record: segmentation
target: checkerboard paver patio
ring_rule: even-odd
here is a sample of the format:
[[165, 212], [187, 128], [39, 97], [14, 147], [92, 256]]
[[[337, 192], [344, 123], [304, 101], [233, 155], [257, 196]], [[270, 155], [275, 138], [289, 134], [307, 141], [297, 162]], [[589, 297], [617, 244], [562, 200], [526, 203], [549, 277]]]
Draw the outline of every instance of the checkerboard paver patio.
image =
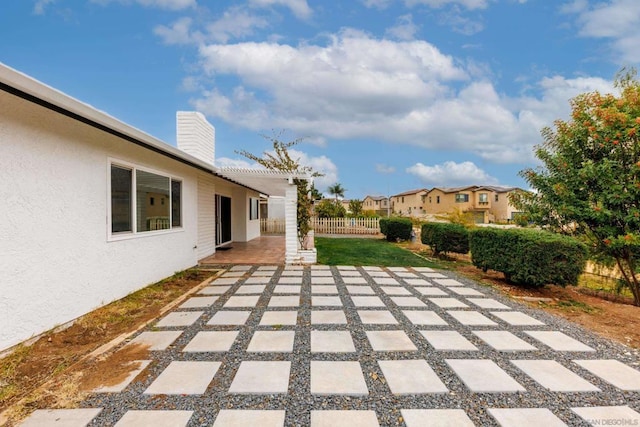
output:
[[428, 268], [331, 266], [243, 266], [234, 266], [133, 337], [129, 342], [149, 346], [149, 359], [117, 388], [95, 391], [75, 410], [39, 410], [24, 422], [26, 426], [178, 425], [183, 426], [343, 426], [468, 426], [587, 425], [588, 421], [640, 423], [640, 363], [636, 356], [613, 343], [582, 331], [565, 321], [516, 303], [487, 288], [448, 272], [439, 272]]

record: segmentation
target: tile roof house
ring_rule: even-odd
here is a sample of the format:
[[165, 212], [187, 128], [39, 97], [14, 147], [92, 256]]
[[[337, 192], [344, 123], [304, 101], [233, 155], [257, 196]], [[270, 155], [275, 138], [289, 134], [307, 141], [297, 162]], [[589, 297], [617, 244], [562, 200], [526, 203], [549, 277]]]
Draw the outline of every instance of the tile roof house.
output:
[[476, 223], [501, 222], [511, 221], [517, 212], [515, 208], [509, 203], [508, 194], [517, 189], [513, 187], [493, 186], [479, 186], [474, 185], [459, 187], [435, 187], [429, 191], [425, 198], [424, 209], [427, 214], [436, 215], [449, 213], [457, 209], [463, 212], [472, 212]]
[[424, 200], [429, 190], [423, 188], [403, 192], [390, 197], [393, 213], [398, 215], [418, 217], [425, 215], [424, 206]]

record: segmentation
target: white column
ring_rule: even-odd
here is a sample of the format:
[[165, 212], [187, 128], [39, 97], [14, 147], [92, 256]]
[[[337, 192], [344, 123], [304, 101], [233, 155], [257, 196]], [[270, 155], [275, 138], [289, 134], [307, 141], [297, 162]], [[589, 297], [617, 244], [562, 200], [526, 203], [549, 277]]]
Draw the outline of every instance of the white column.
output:
[[284, 202], [285, 224], [285, 264], [292, 264], [300, 262], [298, 252], [297, 221], [297, 187], [294, 185], [290, 185], [286, 190]]

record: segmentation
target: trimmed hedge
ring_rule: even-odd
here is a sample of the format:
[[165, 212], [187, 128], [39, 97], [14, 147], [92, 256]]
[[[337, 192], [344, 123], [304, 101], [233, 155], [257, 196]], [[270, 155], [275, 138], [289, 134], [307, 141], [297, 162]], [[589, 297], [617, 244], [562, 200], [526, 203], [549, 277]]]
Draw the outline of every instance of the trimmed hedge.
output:
[[411, 238], [412, 222], [409, 218], [398, 218], [392, 217], [390, 218], [381, 218], [379, 221], [380, 229], [381, 233], [385, 235], [387, 241], [408, 240]]
[[585, 245], [570, 237], [543, 231], [527, 229], [512, 229], [480, 228], [471, 231], [469, 237], [472, 261], [474, 265], [486, 272], [489, 269], [502, 272], [507, 280], [512, 283], [527, 286], [541, 286], [552, 283], [563, 286], [577, 283], [578, 277], [583, 271], [586, 263], [587, 251]]
[[434, 254], [451, 252], [465, 254], [469, 252], [469, 243], [468, 230], [463, 226], [459, 224], [445, 223], [427, 223], [422, 226], [421, 233], [421, 242], [430, 246]]

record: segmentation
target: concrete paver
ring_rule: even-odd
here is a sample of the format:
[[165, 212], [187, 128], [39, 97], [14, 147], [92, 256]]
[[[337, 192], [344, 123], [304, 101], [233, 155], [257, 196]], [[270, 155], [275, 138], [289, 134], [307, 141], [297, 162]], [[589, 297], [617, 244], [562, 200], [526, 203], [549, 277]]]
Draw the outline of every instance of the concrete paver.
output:
[[513, 364], [541, 385], [551, 391], [560, 392], [587, 392], [600, 391], [600, 389], [565, 367], [553, 360], [512, 360]]
[[526, 334], [557, 351], [578, 352], [592, 352], [596, 350], [586, 345], [575, 339], [570, 337], [563, 333], [558, 331], [525, 331]]
[[409, 321], [415, 325], [445, 326], [449, 324], [443, 319], [439, 315], [433, 311], [421, 310], [403, 310], [403, 314], [409, 319]]
[[521, 312], [515, 311], [508, 311], [500, 312], [492, 311], [491, 314], [506, 322], [511, 325], [516, 326], [539, 326], [544, 325], [544, 323], [536, 319]]
[[316, 410], [311, 412], [311, 427], [378, 427], [379, 425], [375, 411], [367, 410]]
[[368, 395], [368, 390], [359, 361], [316, 361], [312, 360], [310, 363], [311, 381], [311, 393], [323, 395]]
[[398, 324], [398, 322], [391, 312], [384, 310], [358, 310], [357, 312], [360, 319], [363, 324]]
[[577, 407], [571, 408], [571, 410], [591, 425], [618, 425], [635, 426], [640, 425], [640, 414], [626, 405], [620, 406], [606, 406], [584, 407]]
[[328, 324], [346, 324], [347, 322], [346, 316], [342, 310], [332, 310], [311, 310], [311, 325]]
[[510, 376], [492, 360], [474, 359], [447, 359], [446, 362], [466, 386], [473, 392], [502, 393], [517, 392], [526, 391], [526, 389]]
[[200, 311], [176, 311], [168, 314], [156, 323], [156, 327], [180, 327], [189, 326], [195, 323], [198, 319], [204, 312]]
[[378, 363], [393, 394], [399, 395], [406, 394], [445, 393], [449, 391], [445, 385], [431, 368], [425, 360], [383, 360]]
[[219, 368], [222, 362], [188, 361], [172, 361], [143, 393], [148, 394], [203, 394]]
[[355, 347], [350, 332], [346, 331], [317, 331], [311, 330], [311, 353], [342, 353], [355, 352]]
[[[404, 425], [408, 427], [490, 425], [574, 425], [580, 417], [587, 422], [610, 423], [640, 419], [637, 403], [640, 399], [640, 370], [625, 362], [634, 358], [627, 352], [616, 361], [616, 347], [594, 337], [582, 339], [579, 331], [544, 315], [538, 319], [534, 311], [515, 302], [506, 304], [492, 289], [457, 280], [452, 274], [427, 268], [385, 267], [356, 267], [248, 265], [233, 268], [140, 332], [131, 342], [150, 346], [149, 363], [132, 372], [120, 385], [100, 389], [82, 404], [91, 414], [56, 412], [52, 425], [63, 425], [68, 418], [72, 425], [112, 425], [119, 420], [124, 425], [197, 425], [230, 426], [339, 425], [359, 426]], [[47, 414], [38, 410], [32, 420]]]
[[477, 347], [458, 332], [456, 331], [421, 331], [420, 332], [434, 349], [442, 351], [478, 351]]
[[257, 426], [266, 427], [284, 427], [285, 415], [285, 410], [233, 410], [221, 409], [212, 427], [253, 427]]
[[567, 425], [549, 410], [545, 408], [489, 408], [488, 411], [496, 420], [501, 427], [537, 427], [541, 426], [550, 427], [563, 427]]
[[35, 427], [50, 426], [73, 427], [85, 427], [101, 412], [102, 408], [84, 408], [80, 409], [42, 409], [34, 411], [25, 421], [20, 424], [21, 427]]
[[171, 331], [145, 331], [133, 339], [130, 344], [146, 346], [151, 351], [166, 350], [184, 331], [177, 331], [173, 330]]
[[458, 409], [402, 409], [401, 412], [407, 427], [474, 427], [474, 424], [464, 410]]
[[532, 351], [537, 350], [537, 348], [508, 331], [473, 331], [473, 333], [494, 349], [501, 351]]
[[229, 351], [237, 337], [239, 332], [237, 331], [200, 331], [195, 335], [187, 345], [183, 348], [183, 352], [218, 352]]
[[248, 319], [251, 314], [251, 311], [219, 311], [213, 315], [211, 319], [206, 324], [210, 326], [219, 325], [244, 325]]
[[166, 427], [186, 427], [194, 411], [164, 410], [129, 410], [115, 425], [115, 427], [136, 427], [143, 426]]
[[229, 393], [258, 394], [287, 393], [288, 389], [291, 365], [291, 361], [242, 361], [229, 389]]
[[404, 331], [396, 330], [390, 331], [366, 331], [367, 337], [374, 351], [417, 351], [416, 347]]
[[295, 338], [295, 331], [255, 331], [247, 349], [248, 352], [292, 352]]
[[298, 311], [266, 311], [263, 315], [260, 321], [260, 326], [270, 325], [268, 326], [277, 325], [295, 325], [297, 322]]
[[578, 365], [607, 382], [622, 390], [629, 391], [640, 391], [640, 371], [632, 368], [616, 360], [574, 360]]

